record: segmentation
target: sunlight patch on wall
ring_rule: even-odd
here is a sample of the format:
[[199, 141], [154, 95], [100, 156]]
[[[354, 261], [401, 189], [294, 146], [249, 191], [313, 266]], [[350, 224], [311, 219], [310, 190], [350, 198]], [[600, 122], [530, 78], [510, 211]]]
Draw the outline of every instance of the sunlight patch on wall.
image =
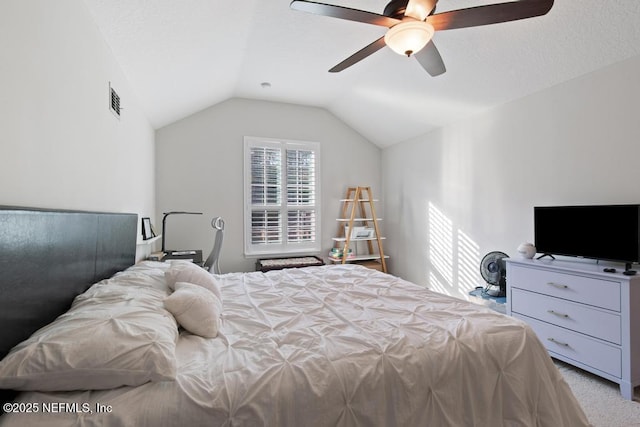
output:
[[479, 245], [472, 240], [467, 234], [458, 229], [458, 286], [460, 290], [467, 292], [472, 290], [479, 285], [478, 280], [478, 274], [480, 262], [480, 258]]
[[467, 234], [463, 231], [455, 228], [452, 220], [433, 204], [429, 202], [428, 213], [429, 234], [428, 238], [429, 278], [429, 288], [440, 293], [460, 296], [469, 300], [468, 292], [479, 286], [481, 281], [479, 272], [480, 256], [480, 249], [478, 244]]
[[428, 207], [429, 225], [429, 258], [433, 266], [441, 278], [445, 283], [449, 287], [453, 285], [453, 234], [452, 221], [430, 202]]
[[439, 278], [435, 275], [433, 271], [432, 270], [429, 274], [429, 289], [434, 291], [437, 292], [450, 295], [450, 290], [448, 286], [443, 285], [443, 284]]

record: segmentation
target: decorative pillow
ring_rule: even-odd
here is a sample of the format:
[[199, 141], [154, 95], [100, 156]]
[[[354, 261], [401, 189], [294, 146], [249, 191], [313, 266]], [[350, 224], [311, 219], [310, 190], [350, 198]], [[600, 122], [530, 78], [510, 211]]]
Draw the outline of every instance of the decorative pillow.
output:
[[[175, 380], [176, 370], [175, 350], [178, 333], [176, 321], [163, 307], [163, 300], [168, 294], [152, 286], [136, 286], [126, 282], [131, 274], [124, 272], [113, 278], [99, 282], [77, 297], [68, 312], [60, 316], [53, 322], [37, 331], [28, 339], [15, 347], [0, 363], [0, 387], [19, 390], [58, 391], [109, 389], [124, 386], [135, 386], [151, 381]], [[136, 281], [140, 280], [139, 271], [134, 274]]]
[[220, 300], [222, 300], [220, 288], [214, 277], [207, 271], [193, 263], [180, 263], [178, 264], [173, 264], [165, 273], [165, 277], [169, 288], [173, 290], [175, 287], [176, 282], [186, 282], [206, 288], [216, 296]]
[[171, 291], [166, 284], [165, 273], [171, 266], [163, 262], [151, 261], [142, 261], [121, 272], [117, 273], [110, 279], [113, 281], [131, 286], [151, 287], [170, 293]]
[[176, 282], [175, 287], [176, 291], [165, 299], [164, 304], [165, 308], [174, 315], [177, 321], [183, 328], [192, 333], [207, 338], [212, 338], [217, 336], [219, 327], [219, 321], [221, 313], [221, 302], [213, 293], [200, 286], [194, 284], [183, 282]]

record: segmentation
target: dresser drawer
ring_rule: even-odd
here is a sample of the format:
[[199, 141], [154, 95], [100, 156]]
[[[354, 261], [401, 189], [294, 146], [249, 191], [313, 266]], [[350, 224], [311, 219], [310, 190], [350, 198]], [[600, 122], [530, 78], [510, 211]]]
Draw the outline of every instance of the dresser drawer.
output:
[[533, 268], [525, 268], [520, 266], [512, 265], [508, 271], [507, 280], [510, 286], [590, 305], [620, 312], [621, 302], [621, 286], [619, 281], [602, 279]]
[[538, 337], [549, 352], [557, 354], [589, 366], [613, 376], [619, 378], [621, 377], [621, 352], [620, 348], [614, 346], [583, 335], [576, 332], [571, 331], [540, 321], [522, 315], [514, 314], [514, 316], [528, 323], [536, 333]]
[[519, 289], [511, 288], [511, 303], [512, 311], [540, 320], [620, 345], [621, 341], [621, 318], [619, 314], [603, 311], [603, 310], [553, 297]]

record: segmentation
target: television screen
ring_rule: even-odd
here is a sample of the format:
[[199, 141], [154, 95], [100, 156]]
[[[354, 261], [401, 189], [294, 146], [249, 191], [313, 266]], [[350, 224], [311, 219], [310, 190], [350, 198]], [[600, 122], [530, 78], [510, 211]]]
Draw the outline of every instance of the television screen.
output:
[[535, 244], [537, 252], [543, 254], [573, 256], [613, 261], [628, 262], [636, 262], [640, 260], [640, 205], [600, 205], [596, 206], [562, 206], [534, 207], [534, 222]]

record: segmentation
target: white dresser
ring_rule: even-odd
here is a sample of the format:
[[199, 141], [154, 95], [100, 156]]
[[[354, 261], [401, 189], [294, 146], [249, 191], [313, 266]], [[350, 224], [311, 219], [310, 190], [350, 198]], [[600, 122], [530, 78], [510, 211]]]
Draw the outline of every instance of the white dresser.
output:
[[633, 387], [640, 384], [640, 273], [636, 276], [626, 276], [621, 273], [623, 269], [619, 268], [617, 273], [605, 273], [602, 266], [594, 263], [551, 260], [530, 260], [509, 258], [505, 260], [507, 264], [507, 314], [522, 319], [530, 325], [553, 357], [576, 366], [619, 384], [622, 395], [627, 399], [633, 399]]

